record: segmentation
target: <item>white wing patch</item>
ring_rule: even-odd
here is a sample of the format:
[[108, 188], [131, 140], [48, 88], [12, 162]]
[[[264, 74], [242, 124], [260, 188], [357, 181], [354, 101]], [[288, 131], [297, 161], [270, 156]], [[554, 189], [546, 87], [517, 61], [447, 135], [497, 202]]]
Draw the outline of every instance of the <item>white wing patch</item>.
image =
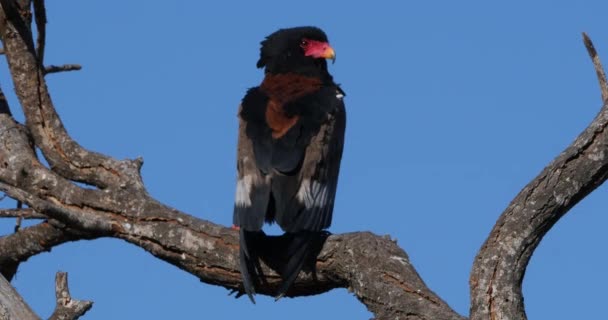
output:
[[237, 184], [235, 200], [236, 205], [242, 207], [251, 206], [251, 200], [250, 196], [252, 184], [253, 177], [250, 175], [246, 175], [237, 181]]
[[298, 191], [297, 196], [298, 200], [305, 205], [306, 209], [310, 209], [313, 207], [320, 207], [325, 206], [328, 195], [328, 188], [326, 185], [314, 180], [312, 182], [308, 179], [304, 179]]
[[344, 94], [343, 94], [338, 91], [336, 95], [336, 98], [341, 99], [344, 97]]

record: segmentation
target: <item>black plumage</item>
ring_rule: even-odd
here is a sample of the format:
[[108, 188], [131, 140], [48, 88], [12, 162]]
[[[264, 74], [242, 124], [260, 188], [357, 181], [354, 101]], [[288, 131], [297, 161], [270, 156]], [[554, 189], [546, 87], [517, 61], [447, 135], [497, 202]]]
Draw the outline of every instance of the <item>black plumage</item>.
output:
[[[240, 261], [245, 291], [252, 300], [255, 289], [263, 279], [259, 265], [260, 253], [277, 251], [275, 255], [283, 257], [284, 263], [277, 268], [284, 281], [277, 293], [279, 297], [285, 294], [311, 254], [314, 238], [321, 236], [324, 229], [328, 228], [331, 222], [343, 144], [345, 125], [344, 93], [328, 72], [326, 59], [335, 59], [335, 54], [322, 30], [314, 27], [300, 27], [288, 29], [282, 29], [270, 35], [263, 41], [257, 66], [265, 69], [265, 76], [260, 86], [251, 88], [243, 98], [239, 112], [239, 136], [237, 158], [238, 179], [234, 211], [234, 225], [240, 229]], [[268, 241], [262, 230], [264, 221], [271, 223], [275, 222], [286, 232], [281, 243]]]

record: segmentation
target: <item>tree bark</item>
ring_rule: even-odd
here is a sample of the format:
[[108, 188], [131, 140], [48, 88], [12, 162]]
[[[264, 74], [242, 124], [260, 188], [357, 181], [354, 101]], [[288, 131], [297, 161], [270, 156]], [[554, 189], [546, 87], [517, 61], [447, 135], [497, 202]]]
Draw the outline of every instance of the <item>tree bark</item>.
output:
[[[163, 204], [151, 197], [146, 190], [139, 172], [144, 160], [118, 160], [83, 148], [68, 135], [54, 107], [44, 77], [49, 71], [42, 64], [45, 43], [43, 27], [38, 24], [39, 36], [36, 46], [31, 31], [31, 12], [29, 2], [21, 0], [19, 9], [10, 0], [0, 0], [0, 34], [17, 96], [26, 118], [25, 126], [12, 119], [6, 99], [0, 96], [0, 160], [0, 190], [27, 205], [37, 218], [43, 217], [48, 220], [0, 239], [0, 271], [10, 277], [9, 264], [23, 262], [32, 256], [68, 241], [106, 237], [118, 238], [143, 248], [156, 257], [198, 277], [203, 282], [223, 287], [243, 293], [238, 263], [238, 233], [229, 228], [199, 219]], [[521, 282], [530, 257], [542, 237], [568, 210], [608, 178], [608, 158], [604, 147], [608, 144], [608, 108], [605, 104], [599, 114], [586, 130], [537, 177], [522, 190], [501, 216], [475, 259], [470, 281], [471, 293], [471, 319], [525, 319]], [[364, 232], [328, 236], [317, 259], [314, 270], [300, 275], [287, 295], [302, 296], [322, 293], [335, 288], [348, 288], [379, 319], [464, 319], [427, 287], [410, 262], [407, 255], [392, 239]], [[281, 279], [269, 266], [262, 266], [268, 281], [257, 290], [261, 294], [274, 295]], [[34, 1], [37, 21], [43, 25], [46, 20], [43, 1]], [[36, 156], [35, 148], [39, 148], [50, 165], [45, 167]], [[59, 289], [64, 304], [71, 300], [66, 290]], [[94, 188], [84, 188], [73, 182], [84, 183]]]
[[[72, 299], [69, 290], [67, 280], [67, 273], [62, 272], [58, 272], [56, 276], [56, 307], [49, 320], [74, 320], [78, 319], [92, 308], [92, 302]], [[41, 319], [23, 300], [23, 299], [4, 277], [0, 276], [0, 320], [37, 320]]]
[[39, 320], [39, 318], [24, 301], [20, 295], [16, 291], [4, 277], [0, 276], [0, 320]]

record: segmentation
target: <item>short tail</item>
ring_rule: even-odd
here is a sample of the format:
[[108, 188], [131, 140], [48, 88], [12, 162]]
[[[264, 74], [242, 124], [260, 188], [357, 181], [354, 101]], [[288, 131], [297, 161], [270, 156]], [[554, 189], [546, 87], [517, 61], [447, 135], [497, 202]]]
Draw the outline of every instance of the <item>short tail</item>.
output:
[[316, 240], [326, 233], [303, 231], [295, 233], [286, 233], [283, 237], [285, 248], [284, 254], [286, 258], [280, 272], [283, 282], [276, 295], [276, 301], [284, 296], [296, 279], [303, 267], [315, 258], [321, 248]]
[[247, 231], [240, 227], [240, 255], [240, 269], [242, 277], [244, 289], [245, 292], [253, 303], [255, 304], [254, 294], [255, 296], [255, 287], [258, 286], [263, 275], [259, 260], [258, 251], [257, 249], [259, 245], [260, 239], [266, 235], [261, 231]]
[[260, 286], [265, 279], [260, 263], [260, 259], [272, 269], [279, 273], [283, 281], [276, 294], [277, 300], [283, 297], [290, 288], [303, 268], [308, 265], [314, 268], [314, 261], [321, 249], [325, 240], [330, 233], [323, 231], [301, 231], [293, 233], [286, 233], [280, 236], [266, 236], [263, 231], [246, 231], [241, 227], [240, 232], [240, 266], [243, 282], [244, 290], [250, 299], [254, 303], [255, 288]]

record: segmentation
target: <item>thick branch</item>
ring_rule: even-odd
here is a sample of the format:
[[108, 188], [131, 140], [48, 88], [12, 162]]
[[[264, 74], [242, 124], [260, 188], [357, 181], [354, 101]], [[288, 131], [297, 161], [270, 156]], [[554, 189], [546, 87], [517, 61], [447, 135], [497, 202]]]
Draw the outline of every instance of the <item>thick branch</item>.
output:
[[605, 101], [601, 110], [592, 122], [569, 147], [565, 150], [519, 193], [502, 214], [476, 257], [470, 278], [471, 296], [471, 319], [526, 319], [521, 288], [523, 277], [530, 258], [542, 238], [561, 217], [571, 208], [601, 184], [608, 178], [608, 154], [606, 148], [608, 144], [608, 101]]
[[69, 291], [67, 273], [63, 272], [58, 272], [56, 275], [56, 308], [49, 320], [74, 320], [79, 318], [92, 308], [93, 302], [91, 301], [76, 300], [72, 298]]
[[[0, 178], [0, 189], [13, 198], [23, 201], [36, 211], [61, 222], [88, 235], [120, 238], [143, 248], [158, 257], [198, 277], [205, 282], [240, 291], [242, 287], [238, 264], [238, 236], [236, 231], [179, 212], [157, 202], [145, 193], [112, 188], [105, 191], [79, 188], [38, 163], [32, 150], [27, 145], [27, 135], [8, 115], [0, 115], [0, 126], [5, 132], [0, 138], [0, 143], [6, 147], [0, 150]], [[295, 296], [318, 294], [339, 287], [350, 288], [365, 305], [380, 319], [393, 319], [398, 316], [413, 319], [463, 319], [426, 286], [409, 262], [407, 255], [390, 240], [367, 233], [356, 233], [329, 237], [316, 263], [316, 275], [301, 275], [288, 295]], [[265, 268], [268, 282], [259, 289], [260, 294], [274, 295], [280, 282], [280, 277], [270, 269]]]
[[[140, 161], [121, 161], [84, 149], [69, 137], [54, 108], [44, 78], [45, 70], [37, 59], [28, 19], [15, 9], [14, 1], [0, 0], [4, 17], [0, 32], [17, 94], [25, 113], [27, 129], [51, 166], [51, 171], [38, 161], [26, 131], [12, 119], [0, 103], [0, 190], [25, 203], [35, 211], [78, 232], [43, 224], [26, 229], [3, 239], [7, 243], [21, 237], [29, 236], [46, 239], [54, 244], [29, 248], [19, 243], [27, 253], [14, 259], [19, 260], [74, 238], [105, 236], [119, 238], [146, 249], [152, 254], [198, 277], [204, 282], [242, 291], [238, 262], [238, 239], [235, 231], [185, 214], [161, 204], [147, 194], [139, 175]], [[608, 140], [608, 106], [604, 105], [600, 113], [587, 129], [533, 181], [524, 188], [503, 213], [475, 260], [471, 276], [471, 319], [525, 319], [521, 286], [524, 272], [531, 255], [540, 240], [558, 219], [608, 177], [608, 156], [604, 153]], [[407, 255], [390, 240], [366, 232], [329, 236], [318, 258], [314, 274], [301, 275], [287, 295], [296, 296], [316, 294], [340, 287], [349, 288], [380, 319], [463, 319], [425, 285], [409, 262]], [[281, 278], [275, 272], [264, 266], [267, 282], [261, 285], [258, 293], [274, 295]], [[77, 187], [72, 181], [84, 182], [101, 188], [93, 190]], [[599, 82], [605, 88], [605, 76]], [[42, 236], [31, 230], [43, 230]]]

